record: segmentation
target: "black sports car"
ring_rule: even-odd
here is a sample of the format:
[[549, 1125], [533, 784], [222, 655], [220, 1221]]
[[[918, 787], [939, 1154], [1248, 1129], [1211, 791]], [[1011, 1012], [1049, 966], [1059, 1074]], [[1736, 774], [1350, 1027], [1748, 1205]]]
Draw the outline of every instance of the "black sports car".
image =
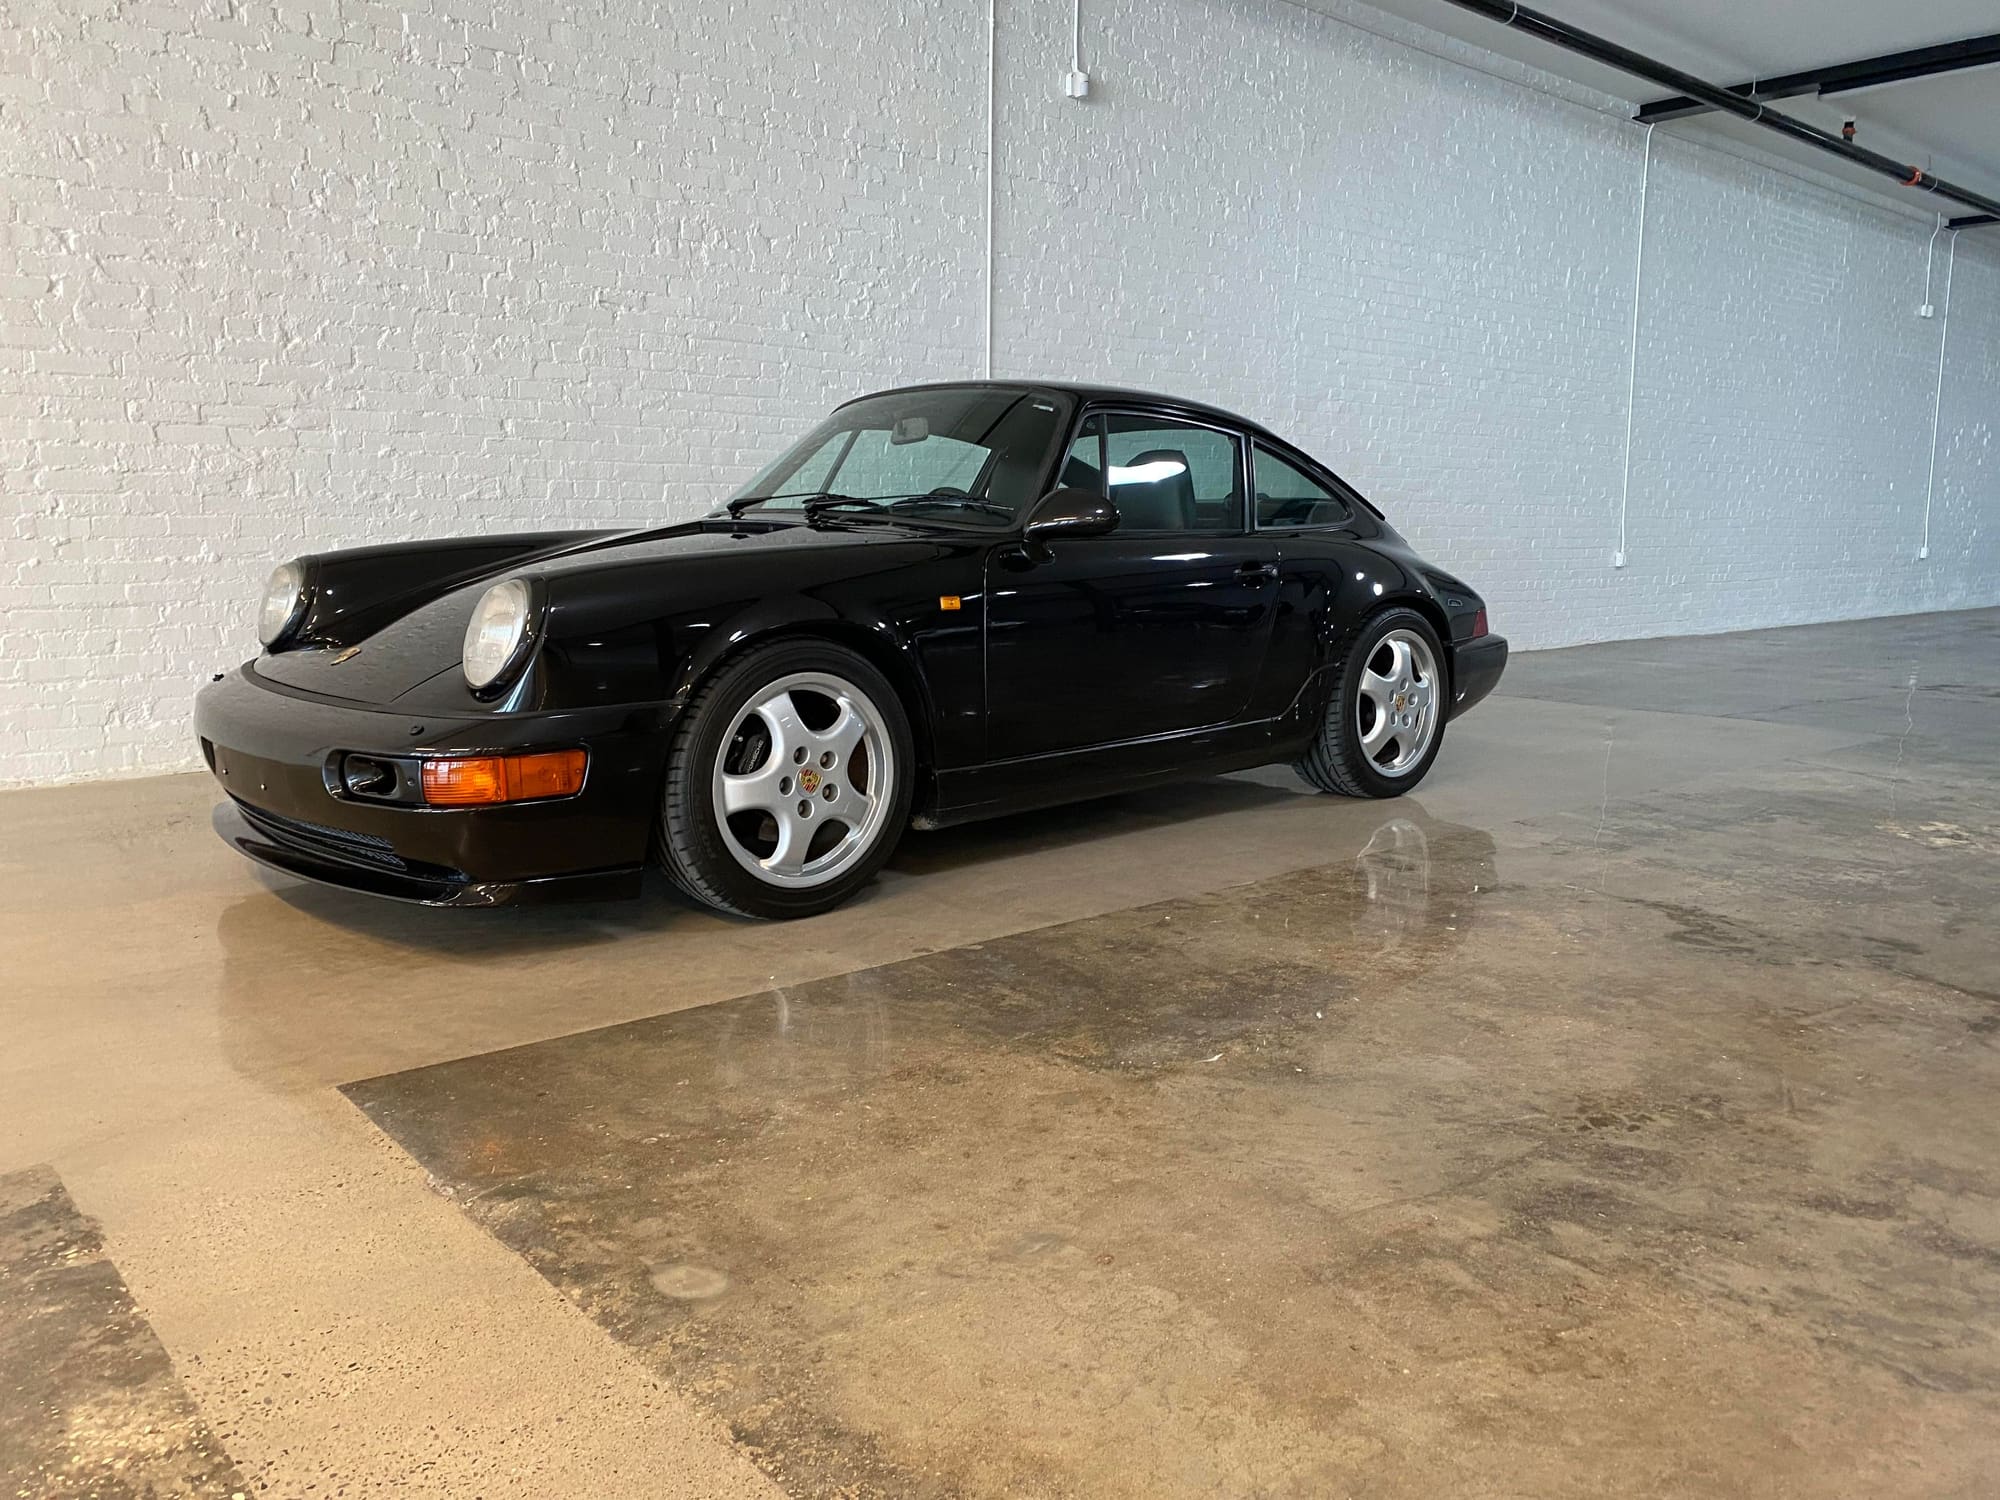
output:
[[1324, 792], [1387, 798], [1416, 786], [1438, 755], [1445, 723], [1491, 691], [1508, 655], [1474, 590], [1415, 555], [1375, 508], [1318, 462], [1255, 424], [1203, 405], [1123, 390], [1047, 383], [981, 382], [896, 389], [844, 404], [709, 517], [642, 532], [555, 532], [382, 546], [305, 556], [274, 571], [261, 610], [265, 653], [204, 687], [195, 711], [202, 752], [226, 792], [217, 829], [246, 854], [290, 873], [388, 896], [450, 906], [636, 892], [649, 854], [694, 899], [746, 916], [791, 918], [830, 909], [871, 878], [909, 825], [926, 828], [1201, 774], [1287, 761]]

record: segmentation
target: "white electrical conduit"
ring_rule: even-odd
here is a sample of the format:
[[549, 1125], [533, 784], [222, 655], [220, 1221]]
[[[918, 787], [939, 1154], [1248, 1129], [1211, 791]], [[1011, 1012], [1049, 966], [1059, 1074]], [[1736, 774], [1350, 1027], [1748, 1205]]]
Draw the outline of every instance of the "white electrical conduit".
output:
[[1618, 546], [1614, 559], [1614, 567], [1623, 568], [1627, 560], [1627, 530], [1637, 363], [1639, 348], [1640, 305], [1653, 124], [1648, 123], [1646, 130], [1638, 211], [1638, 226], [1629, 350], [1627, 406], [1626, 412]]
[[1930, 523], [1935, 482], [1941, 408], [1942, 384], [1945, 368], [1953, 272], [1957, 231], [1948, 245], [1946, 280], [1940, 314], [1940, 332], [1928, 476], [1919, 557], [1920, 561], [1928, 558]]
[[984, 378], [991, 379], [993, 372], [994, 262], [994, 217], [996, 157], [997, 45], [997, 0], [989, 0], [988, 17], [986, 144], [987, 148], [985, 214], [984, 283]]

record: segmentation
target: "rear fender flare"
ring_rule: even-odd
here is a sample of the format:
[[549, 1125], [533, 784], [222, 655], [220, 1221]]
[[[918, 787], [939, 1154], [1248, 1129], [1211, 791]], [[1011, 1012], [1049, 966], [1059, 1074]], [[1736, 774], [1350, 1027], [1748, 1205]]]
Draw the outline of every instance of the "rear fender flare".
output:
[[1387, 593], [1343, 628], [1338, 627], [1324, 631], [1315, 665], [1294, 706], [1300, 722], [1316, 726], [1328, 711], [1337, 669], [1375, 618], [1393, 608], [1409, 608], [1422, 615], [1435, 631], [1442, 647], [1439, 669], [1445, 675], [1447, 696], [1451, 692], [1452, 650], [1449, 621], [1438, 602], [1420, 589], [1408, 586]]

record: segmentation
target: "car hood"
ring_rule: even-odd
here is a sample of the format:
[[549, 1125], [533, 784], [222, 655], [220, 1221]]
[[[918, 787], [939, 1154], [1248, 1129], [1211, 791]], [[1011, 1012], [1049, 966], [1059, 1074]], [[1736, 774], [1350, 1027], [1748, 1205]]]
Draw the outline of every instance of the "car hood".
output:
[[[861, 556], [872, 562], [887, 549], [932, 550], [939, 535], [878, 521], [845, 525], [763, 524], [709, 518], [680, 525], [613, 535], [583, 534], [584, 539], [513, 559], [472, 579], [455, 578], [449, 590], [412, 608], [358, 642], [300, 647], [260, 657], [253, 666], [258, 676], [277, 684], [318, 695], [379, 705], [396, 703], [448, 674], [463, 694], [459, 673], [464, 632], [477, 602], [491, 585], [512, 576], [540, 580], [546, 604], [545, 639], [618, 628], [663, 611], [663, 600], [680, 607], [739, 591], [746, 579], [769, 580], [781, 570], [789, 588], [854, 572]], [[469, 698], [460, 707], [479, 709]]]

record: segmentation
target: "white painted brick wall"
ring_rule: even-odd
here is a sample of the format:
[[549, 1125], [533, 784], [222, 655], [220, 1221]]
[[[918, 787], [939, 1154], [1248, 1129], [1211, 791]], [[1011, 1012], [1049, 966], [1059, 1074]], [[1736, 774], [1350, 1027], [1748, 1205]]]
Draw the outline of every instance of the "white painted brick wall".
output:
[[[919, 6], [641, 3], [9, 0], [0, 31], [0, 786], [187, 766], [189, 699], [208, 671], [250, 654], [254, 591], [271, 562], [304, 549], [508, 527], [652, 522], [702, 509], [839, 397], [889, 383], [976, 374], [981, 356], [986, 12], [977, 0]], [[1095, 97], [1063, 100], [1068, 8], [1048, 0], [1002, 0], [995, 365], [1000, 374], [1099, 377], [1206, 396], [1268, 421], [1341, 467], [1422, 545], [1491, 594], [1498, 626], [1527, 646], [2000, 601], [2000, 252], [1960, 237], [1929, 563], [1917, 562], [1939, 323], [1921, 321], [1925, 226], [1662, 132], [1655, 139], [1627, 569], [1614, 573], [1640, 135], [1585, 92], [1494, 62], [1509, 82], [1277, 0], [1089, 0], [1084, 15]], [[1343, 0], [1322, 3], [1370, 27], [1425, 37]]]

